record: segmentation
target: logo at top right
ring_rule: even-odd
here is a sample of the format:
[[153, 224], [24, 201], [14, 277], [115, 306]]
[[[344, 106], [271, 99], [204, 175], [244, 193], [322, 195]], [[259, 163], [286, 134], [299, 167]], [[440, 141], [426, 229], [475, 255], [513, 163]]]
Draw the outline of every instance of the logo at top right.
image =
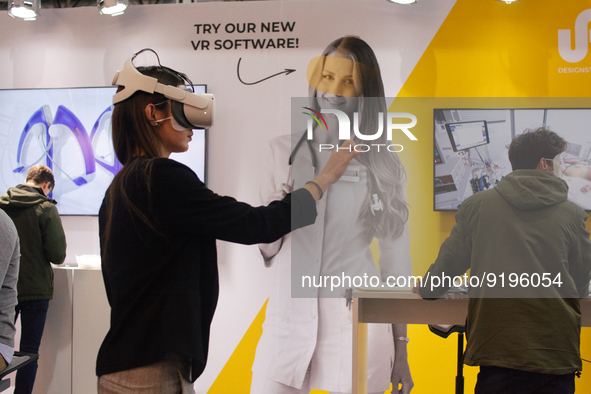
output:
[[571, 29], [558, 29], [558, 48], [561, 58], [566, 61], [572, 63], [576, 63], [582, 61], [587, 56], [590, 40], [590, 31], [587, 27], [591, 21], [591, 9], [586, 9], [577, 16], [575, 23], [574, 36], [575, 41], [574, 50], [571, 41], [572, 36]]

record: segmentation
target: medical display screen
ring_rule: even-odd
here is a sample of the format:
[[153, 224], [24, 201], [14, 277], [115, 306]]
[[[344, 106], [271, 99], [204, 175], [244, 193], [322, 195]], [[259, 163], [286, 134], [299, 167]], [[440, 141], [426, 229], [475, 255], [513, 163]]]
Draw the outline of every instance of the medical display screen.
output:
[[434, 149], [433, 154], [434, 165], [433, 188], [434, 210], [439, 211], [457, 210], [463, 201], [474, 194], [494, 188], [507, 175], [513, 171], [508, 156], [509, 146], [515, 137], [542, 127], [552, 130], [568, 143], [568, 148], [563, 154], [553, 160], [554, 172], [568, 184], [568, 200], [591, 212], [591, 108], [560, 108], [542, 107], [496, 108], [435, 108], [433, 114]]
[[449, 123], [445, 125], [450, 139], [452, 148], [455, 152], [472, 148], [478, 146], [484, 145], [489, 143], [489, 136], [486, 121], [469, 121], [471, 122]]
[[[48, 165], [54, 173], [56, 183], [50, 197], [56, 200], [59, 213], [63, 215], [97, 215], [106, 190], [117, 172], [122, 168], [114, 153], [111, 134], [112, 99], [117, 87], [90, 87], [86, 88], [18, 89], [0, 90], [0, 195], [9, 188], [23, 183], [31, 166], [38, 164]], [[172, 154], [170, 158], [187, 165], [194, 170], [201, 180], [205, 181], [205, 130], [195, 130], [188, 152]], [[206, 85], [196, 85], [194, 91], [206, 93]]]

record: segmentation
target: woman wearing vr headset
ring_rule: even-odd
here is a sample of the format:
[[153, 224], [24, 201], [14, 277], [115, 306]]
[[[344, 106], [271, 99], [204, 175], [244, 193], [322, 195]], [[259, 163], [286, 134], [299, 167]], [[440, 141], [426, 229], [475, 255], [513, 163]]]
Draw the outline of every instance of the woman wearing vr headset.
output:
[[327, 168], [312, 181], [279, 201], [275, 201], [264, 207], [255, 208], [229, 197], [222, 197], [207, 189], [191, 169], [168, 158], [171, 153], [186, 151], [193, 132], [190, 127], [208, 126], [207, 120], [201, 124], [190, 123], [196, 117], [181, 108], [184, 114], [175, 113], [175, 106], [200, 102], [178, 86], [192, 85], [185, 75], [163, 66], [134, 68], [132, 57], [113, 83], [120, 86], [114, 98], [112, 129], [114, 150], [123, 167], [115, 177], [106, 194], [99, 213], [99, 227], [103, 276], [111, 309], [111, 326], [99, 350], [97, 368], [99, 393], [193, 393], [192, 383], [204, 370], [207, 358], [210, 326], [218, 298], [218, 275], [215, 239], [246, 244], [274, 241], [295, 228], [313, 223], [316, 215], [315, 201], [339, 178], [355, 154], [344, 151], [333, 155]]
[[[331, 292], [322, 285], [315, 296], [305, 294], [300, 298], [296, 298], [303, 287], [297, 279], [303, 276], [300, 262], [312, 262], [303, 275], [314, 277], [351, 277], [376, 276], [385, 282], [388, 276], [407, 276], [412, 274], [409, 249], [408, 210], [405, 199], [406, 172], [397, 154], [386, 149], [390, 143], [383, 132], [381, 137], [370, 142], [354, 139], [359, 144], [383, 144], [379, 151], [374, 149], [355, 158], [343, 176], [318, 203], [318, 217], [313, 225], [295, 231], [274, 243], [259, 246], [267, 265], [277, 264], [278, 281], [269, 298], [262, 336], [258, 344], [253, 369], [251, 394], [307, 394], [312, 390], [325, 390], [332, 393], [352, 393], [352, 312], [347, 290], [341, 287]], [[385, 116], [387, 112], [383, 83], [375, 54], [366, 42], [356, 37], [346, 36], [331, 43], [318, 58], [313, 59], [308, 67], [309, 99], [304, 108], [325, 119], [314, 125], [312, 140], [307, 139], [307, 130], [271, 140], [272, 163], [266, 167], [271, 170], [261, 192], [263, 201], [270, 201], [311, 178], [327, 162], [328, 153], [320, 148], [321, 144], [337, 146], [340, 122], [336, 116], [322, 110], [338, 110], [347, 114], [352, 126], [357, 112], [360, 134], [376, 134], [380, 113]], [[398, 383], [402, 384], [401, 393], [409, 393], [413, 385], [407, 358], [406, 325], [369, 324], [368, 393], [384, 393], [393, 383], [393, 392], [398, 393]], [[380, 255], [377, 269], [369, 244], [377, 237]]]

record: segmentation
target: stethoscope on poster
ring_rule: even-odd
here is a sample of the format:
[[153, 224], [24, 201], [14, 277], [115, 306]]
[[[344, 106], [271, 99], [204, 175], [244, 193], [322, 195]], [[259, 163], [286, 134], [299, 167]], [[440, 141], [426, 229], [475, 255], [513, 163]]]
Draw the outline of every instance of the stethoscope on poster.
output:
[[[371, 179], [369, 182], [370, 193], [371, 197], [370, 202], [370, 207], [371, 213], [375, 216], [380, 216], [383, 212], [382, 192], [376, 187], [377, 183], [374, 175], [371, 169], [367, 168], [368, 174]], [[309, 139], [306, 138], [308, 132], [304, 132], [292, 150], [289, 157], [288, 164], [291, 168], [295, 160], [297, 153], [301, 147], [301, 145], [305, 142], [308, 148], [314, 176], [317, 176], [317, 159], [316, 154]]]
[[[57, 169], [77, 187], [83, 186], [94, 179], [96, 172], [96, 162], [114, 175], [122, 168], [121, 164], [115, 156], [110, 146], [106, 155], [95, 155], [99, 148], [99, 141], [106, 137], [110, 142], [110, 122], [112, 110], [111, 105], [101, 113], [93, 126], [90, 136], [77, 116], [65, 106], [59, 105], [54, 118], [49, 105], [44, 105], [32, 114], [25, 126], [20, 136], [17, 151], [17, 166], [12, 172], [21, 173], [26, 171], [34, 165], [39, 164], [45, 159], [45, 165], [52, 169]], [[68, 139], [73, 136], [84, 163], [79, 172], [73, 173], [71, 169], [67, 171], [59, 164], [56, 155], [65, 145]]]

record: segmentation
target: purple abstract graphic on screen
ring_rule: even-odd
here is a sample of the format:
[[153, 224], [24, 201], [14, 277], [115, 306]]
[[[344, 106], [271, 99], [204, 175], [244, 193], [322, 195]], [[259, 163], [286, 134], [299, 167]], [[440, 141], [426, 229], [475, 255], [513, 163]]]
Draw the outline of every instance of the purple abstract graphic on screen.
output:
[[[60, 214], [73, 215], [96, 215], [105, 193], [113, 178], [122, 166], [114, 154], [111, 133], [112, 98], [116, 88], [112, 87], [92, 88], [32, 89], [0, 90], [0, 194], [5, 192], [8, 188], [24, 182], [29, 168], [37, 163], [49, 166], [55, 174], [56, 184], [51, 197], [57, 200]], [[181, 154], [174, 154], [170, 157], [192, 168], [203, 181], [205, 176], [205, 130], [196, 130], [188, 152]], [[206, 92], [205, 85], [197, 85], [196, 91]]]

